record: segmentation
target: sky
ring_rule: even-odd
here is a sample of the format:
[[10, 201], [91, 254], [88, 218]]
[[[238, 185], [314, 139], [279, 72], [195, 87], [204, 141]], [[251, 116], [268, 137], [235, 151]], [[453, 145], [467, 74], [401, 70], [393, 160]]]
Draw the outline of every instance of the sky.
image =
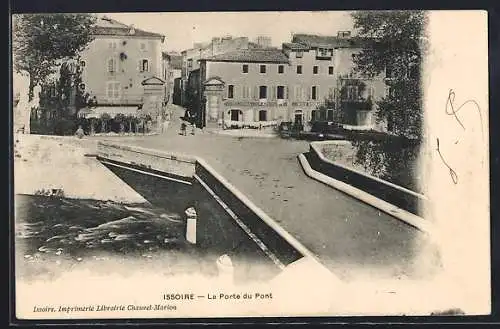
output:
[[284, 42], [289, 42], [293, 33], [310, 33], [322, 35], [336, 35], [339, 30], [352, 30], [352, 20], [348, 12], [336, 11], [325, 11], [321, 12], [201, 12], [179, 13], [108, 13], [104, 15], [126, 24], [133, 24], [137, 28], [166, 35], [165, 51], [180, 51], [191, 48], [194, 42], [209, 42], [213, 37], [226, 35], [239, 36], [248, 36], [251, 42], [257, 35], [263, 35], [271, 37], [273, 46], [279, 47]]

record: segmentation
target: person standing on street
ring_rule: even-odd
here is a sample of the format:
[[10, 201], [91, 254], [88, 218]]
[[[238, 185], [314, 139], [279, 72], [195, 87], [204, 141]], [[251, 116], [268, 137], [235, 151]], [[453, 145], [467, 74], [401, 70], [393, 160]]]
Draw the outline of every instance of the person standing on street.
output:
[[181, 135], [186, 136], [186, 134], [187, 126], [185, 122], [182, 122], [181, 125]]
[[76, 131], [75, 135], [80, 139], [83, 138], [83, 137], [85, 134], [81, 125], [79, 125], [77, 130]]

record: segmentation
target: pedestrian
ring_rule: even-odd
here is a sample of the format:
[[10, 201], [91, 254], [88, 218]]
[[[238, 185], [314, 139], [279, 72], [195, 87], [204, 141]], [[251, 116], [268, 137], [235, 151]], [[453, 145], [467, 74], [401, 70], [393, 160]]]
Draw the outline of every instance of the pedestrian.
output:
[[195, 135], [195, 132], [196, 126], [194, 122], [191, 124], [192, 131], [191, 129], [191, 135]]
[[84, 134], [85, 136], [83, 129], [81, 125], [79, 125], [77, 130], [76, 131], [75, 135], [80, 139], [83, 138]]
[[186, 135], [186, 131], [187, 127], [185, 122], [182, 122], [181, 125], [181, 135], [187, 136]]

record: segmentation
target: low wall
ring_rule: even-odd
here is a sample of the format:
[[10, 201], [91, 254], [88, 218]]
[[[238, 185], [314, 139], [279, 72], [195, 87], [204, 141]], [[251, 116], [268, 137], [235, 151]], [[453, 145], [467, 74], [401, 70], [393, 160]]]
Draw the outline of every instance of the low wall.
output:
[[344, 182], [354, 187], [364, 191], [378, 198], [394, 205], [415, 215], [422, 217], [427, 200], [425, 196], [415, 192], [381, 179], [374, 177], [351, 168], [346, 167], [336, 163], [326, 158], [323, 154], [320, 147], [321, 143], [314, 142], [310, 144], [310, 151], [304, 154], [312, 169], [337, 180]]
[[[198, 190], [201, 185], [243, 231], [272, 259], [278, 266], [283, 267], [305, 256], [314, 258], [310, 252], [242, 194], [221, 176], [202, 159], [188, 155], [169, 153], [138, 147], [132, 147], [104, 142], [99, 142], [97, 148], [97, 158], [103, 163], [126, 170], [137, 171], [160, 177], [175, 183], [170, 185], [176, 187], [178, 182], [184, 187], [178, 192], [182, 200], [175, 200], [164, 194], [163, 201], [169, 203], [169, 207], [177, 208], [192, 205], [200, 207], [200, 220], [203, 220], [204, 205], [206, 201], [196, 200], [195, 196], [200, 194]], [[144, 194], [149, 194], [158, 201], [163, 197], [157, 193], [152, 193], [157, 184], [145, 181], [140, 187]], [[203, 236], [200, 240], [206, 240]], [[172, 189], [171, 193], [176, 193]], [[203, 232], [202, 228], [199, 233]]]
[[104, 142], [99, 142], [97, 146], [97, 153], [99, 158], [128, 164], [138, 168], [142, 168], [151, 170], [159, 174], [167, 174], [170, 176], [188, 180], [192, 179], [195, 172], [195, 167], [196, 159], [188, 155], [177, 153], [171, 153], [167, 154], [156, 150], [137, 147], [131, 147], [114, 143]]

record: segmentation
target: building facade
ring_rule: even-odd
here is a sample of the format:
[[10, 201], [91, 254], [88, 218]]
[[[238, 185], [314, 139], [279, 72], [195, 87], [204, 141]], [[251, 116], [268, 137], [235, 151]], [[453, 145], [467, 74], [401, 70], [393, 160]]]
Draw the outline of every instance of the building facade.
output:
[[[162, 77], [165, 82], [165, 98], [166, 104], [170, 104], [175, 103], [173, 99], [177, 100], [180, 95], [180, 91], [175, 87], [176, 81], [181, 78], [182, 66], [182, 57], [180, 54], [173, 52], [168, 53], [163, 51], [162, 56]], [[176, 91], [179, 95], [174, 96]]]
[[236, 50], [200, 60], [200, 68], [188, 83], [191, 89], [196, 89], [198, 118], [200, 126], [212, 122], [224, 122], [226, 126], [245, 126], [275, 124], [284, 121], [293, 122], [301, 125], [307, 130], [312, 122], [316, 120], [340, 121], [345, 124], [357, 126], [373, 126], [373, 101], [385, 95], [386, 86], [382, 77], [363, 77], [353, 74], [353, 58], [363, 47], [362, 41], [351, 38], [348, 34], [340, 34], [334, 37], [326, 37], [310, 35], [295, 35], [290, 43], [284, 43], [282, 49], [258, 49]]
[[248, 37], [242, 37], [224, 36], [222, 37], [214, 37], [210, 42], [204, 43], [195, 43], [192, 48], [181, 52], [182, 59], [181, 80], [182, 97], [183, 97], [182, 103], [185, 104], [184, 98], [185, 96], [187, 83], [191, 72], [200, 68], [200, 60], [215, 56], [221, 54], [241, 49], [248, 49], [249, 45]]
[[94, 40], [80, 53], [80, 63], [82, 83], [77, 87], [89, 94], [97, 103], [98, 107], [108, 107], [102, 110], [109, 113], [118, 112], [122, 113], [136, 109], [146, 103], [164, 102], [165, 90], [161, 94], [145, 92], [145, 81], [152, 81], [151, 78], [155, 78], [155, 85], [163, 80], [162, 49], [165, 37], [159, 34], [145, 31], [121, 23], [115, 20], [105, 17], [99, 17], [93, 32]]

